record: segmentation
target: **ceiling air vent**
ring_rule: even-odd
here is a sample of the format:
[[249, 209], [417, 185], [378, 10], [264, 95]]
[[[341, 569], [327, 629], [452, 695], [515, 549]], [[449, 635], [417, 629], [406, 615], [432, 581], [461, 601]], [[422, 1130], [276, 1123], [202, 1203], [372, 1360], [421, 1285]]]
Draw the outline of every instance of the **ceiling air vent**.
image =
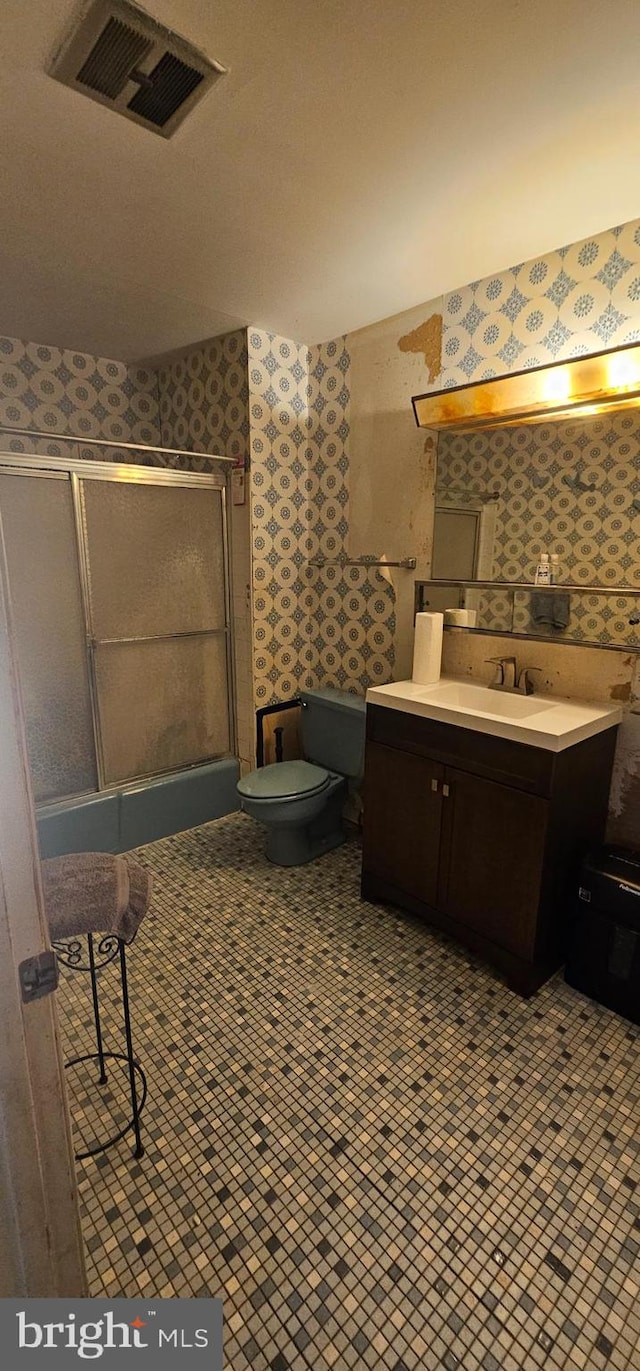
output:
[[49, 69], [54, 78], [166, 138], [170, 137], [196, 103], [226, 71], [225, 67], [209, 58], [128, 0], [95, 0], [72, 29]]

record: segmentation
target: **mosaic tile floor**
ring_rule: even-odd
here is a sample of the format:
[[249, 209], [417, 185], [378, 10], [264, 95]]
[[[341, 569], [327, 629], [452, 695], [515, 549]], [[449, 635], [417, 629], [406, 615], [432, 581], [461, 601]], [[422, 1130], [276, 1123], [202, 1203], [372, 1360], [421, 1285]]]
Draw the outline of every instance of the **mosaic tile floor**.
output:
[[[416, 921], [359, 900], [359, 848], [351, 843], [304, 868], [287, 871], [267, 865], [258, 826], [239, 814], [142, 849], [139, 857], [156, 873], [155, 905], [129, 955], [135, 1043], [150, 1080], [144, 1120], [145, 1157], [136, 1163], [127, 1140], [99, 1160], [78, 1165], [92, 1294], [222, 1295], [225, 1303], [225, 1364], [233, 1371], [306, 1371], [323, 1367], [511, 1371], [550, 1368], [640, 1368], [640, 1132], [640, 1031], [555, 980], [528, 1003], [515, 998], [484, 966]], [[68, 1053], [90, 1049], [88, 983], [65, 972], [58, 1000]], [[103, 972], [101, 996], [111, 1019], [110, 972]], [[82, 1110], [82, 1081], [73, 1086]]]

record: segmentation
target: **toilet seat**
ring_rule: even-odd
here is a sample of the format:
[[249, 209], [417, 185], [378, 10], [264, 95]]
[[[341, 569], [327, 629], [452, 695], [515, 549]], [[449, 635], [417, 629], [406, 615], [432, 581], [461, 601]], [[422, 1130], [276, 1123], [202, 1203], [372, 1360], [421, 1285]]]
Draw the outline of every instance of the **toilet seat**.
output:
[[326, 789], [331, 778], [329, 772], [323, 768], [302, 760], [276, 763], [257, 769], [240, 779], [236, 787], [240, 795], [256, 800], [307, 798]]

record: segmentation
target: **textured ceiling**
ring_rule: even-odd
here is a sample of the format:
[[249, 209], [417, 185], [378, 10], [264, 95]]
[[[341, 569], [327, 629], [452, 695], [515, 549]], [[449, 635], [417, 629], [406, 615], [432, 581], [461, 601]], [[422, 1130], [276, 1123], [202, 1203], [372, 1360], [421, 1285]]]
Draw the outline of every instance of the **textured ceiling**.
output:
[[473, 279], [640, 214], [640, 104], [637, 93], [640, 5], [632, 0], [452, 0], [215, 0], [148, 0], [147, 8], [232, 69], [168, 143], [53, 81], [44, 70], [76, 7], [70, 0], [2, 0], [0, 258], [0, 331], [126, 359], [158, 355], [249, 321], [298, 339], [317, 341], [379, 319]]

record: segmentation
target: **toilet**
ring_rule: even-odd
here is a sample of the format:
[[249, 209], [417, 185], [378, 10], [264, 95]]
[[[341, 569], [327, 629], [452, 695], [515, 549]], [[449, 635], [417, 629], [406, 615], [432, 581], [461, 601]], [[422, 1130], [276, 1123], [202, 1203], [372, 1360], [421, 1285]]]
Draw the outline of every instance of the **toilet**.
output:
[[344, 839], [342, 812], [350, 780], [362, 777], [365, 735], [365, 699], [336, 689], [325, 688], [301, 692], [301, 739], [305, 760], [283, 761], [257, 769], [240, 779], [237, 786], [242, 810], [265, 825], [267, 841], [266, 853], [269, 860], [280, 866], [300, 866], [339, 845]]

